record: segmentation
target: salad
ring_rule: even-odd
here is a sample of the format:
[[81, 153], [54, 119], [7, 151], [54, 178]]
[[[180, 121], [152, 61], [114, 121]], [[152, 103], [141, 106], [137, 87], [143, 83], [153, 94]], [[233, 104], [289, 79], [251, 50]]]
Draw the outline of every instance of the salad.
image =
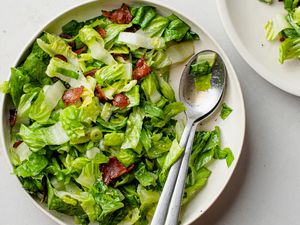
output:
[[[286, 12], [283, 14], [277, 14], [273, 19], [269, 20], [265, 26], [266, 34], [266, 39], [270, 41], [279, 40], [281, 43], [279, 47], [279, 59], [280, 63], [284, 63], [285, 60], [287, 60], [300, 57], [300, 49], [299, 45], [300, 41], [300, 0], [284, 0], [283, 2]], [[260, 0], [271, 5], [274, 2], [271, 0]]]
[[[181, 102], [176, 101], [174, 91], [168, 82], [170, 65], [187, 60], [194, 52], [194, 44], [199, 38], [186, 23], [175, 15], [161, 16], [153, 6], [130, 7], [124, 4], [119, 8], [112, 11], [103, 11], [101, 16], [82, 22], [73, 20], [62, 27], [60, 36], [44, 32], [34, 43], [27, 58], [16, 68], [12, 68], [10, 80], [1, 85], [2, 92], [10, 95], [14, 106], [10, 111], [11, 141], [9, 152], [15, 173], [28, 193], [46, 203], [49, 209], [73, 216], [77, 224], [88, 224], [94, 222], [101, 224], [149, 224], [170, 168], [182, 154], [183, 150], [178, 143], [184, 128], [184, 122], [179, 116], [186, 109]], [[217, 126], [213, 131], [196, 132], [184, 197], [184, 204], [190, 200], [205, 184], [211, 173], [206, 165], [214, 159], [225, 159], [229, 167], [234, 158], [230, 148], [222, 148], [220, 138], [220, 130]]]

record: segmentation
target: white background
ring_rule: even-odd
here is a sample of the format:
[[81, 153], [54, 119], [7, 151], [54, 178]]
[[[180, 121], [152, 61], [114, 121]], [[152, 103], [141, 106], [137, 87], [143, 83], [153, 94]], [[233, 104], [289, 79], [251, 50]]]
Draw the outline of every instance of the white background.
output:
[[[247, 116], [246, 135], [242, 156], [235, 172], [225, 191], [217, 201], [194, 225], [299, 225], [300, 215], [300, 98], [288, 94], [274, 87], [265, 81], [252, 70], [238, 54], [223, 30], [220, 19], [217, 12], [215, 0], [154, 0], [171, 6], [199, 23], [210, 32], [225, 50], [236, 70], [243, 90]], [[6, 79], [10, 69], [21, 50], [36, 32], [51, 19], [67, 9], [84, 1], [78, 0], [0, 0], [0, 80]], [[53, 225], [56, 224], [36, 208], [18, 185], [15, 179], [11, 174], [2, 148], [0, 154], [0, 225]]]

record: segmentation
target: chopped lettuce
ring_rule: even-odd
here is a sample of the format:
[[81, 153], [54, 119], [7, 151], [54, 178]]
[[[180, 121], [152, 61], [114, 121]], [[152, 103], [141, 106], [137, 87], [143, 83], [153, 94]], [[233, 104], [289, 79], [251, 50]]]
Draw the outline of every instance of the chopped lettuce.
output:
[[196, 60], [196, 61], [191, 64], [190, 70], [194, 77], [195, 81], [195, 87], [197, 91], [204, 91], [208, 90], [211, 86], [212, 67], [215, 63], [216, 57], [217, 57], [216, 53], [212, 52], [206, 52], [208, 53], [203, 53], [198, 56]]
[[299, 58], [300, 56], [300, 50], [299, 52], [300, 47], [299, 42], [300, 44], [300, 37], [296, 37], [298, 38], [289, 38], [285, 39], [285, 41], [281, 43], [281, 44], [279, 48], [279, 59], [280, 63], [282, 63], [286, 60], [294, 58]]
[[194, 46], [193, 42], [189, 41], [185, 42], [182, 42], [178, 44], [173, 45], [168, 48], [166, 52], [167, 56], [173, 64], [181, 62], [186, 60], [194, 54]]
[[164, 37], [167, 42], [170, 41], [174, 40], [175, 41], [182, 41], [187, 33], [189, 32], [190, 28], [187, 24], [178, 17], [176, 15], [172, 14], [167, 18], [171, 21], [170, 22], [164, 33]]
[[68, 61], [69, 62], [75, 66], [79, 65], [78, 64], [77, 55], [73, 52], [71, 48], [63, 39], [58, 36], [50, 34], [51, 33], [46, 33], [47, 42], [41, 38], [37, 39], [37, 43], [40, 48], [45, 52], [49, 54], [49, 56], [53, 57], [57, 55], [61, 55], [65, 57]]
[[[284, 0], [284, 7], [287, 12], [278, 14], [272, 19], [267, 22], [265, 26], [266, 34], [266, 39], [273, 42], [276, 38], [282, 42], [279, 47], [279, 61], [281, 64], [285, 62], [284, 61], [292, 59], [299, 59], [298, 46], [298, 40], [300, 36], [300, 13], [299, 0]], [[271, 3], [271, 1], [267, 3]]]
[[49, 85], [44, 86], [43, 90], [41, 90], [37, 98], [34, 102], [30, 108], [29, 115], [30, 118], [40, 123], [46, 122], [49, 118], [53, 110], [57, 105], [62, 96], [63, 96], [65, 89], [64, 85], [59, 81], [58, 81], [52, 85], [47, 86]]
[[163, 38], [159, 37], [148, 37], [147, 35], [140, 33], [122, 32], [119, 34], [118, 41], [119, 42], [128, 45], [132, 50], [140, 48], [153, 49], [161, 49], [165, 47], [165, 42]]
[[144, 78], [142, 82], [141, 87], [143, 89], [144, 93], [146, 96], [147, 100], [149, 100], [153, 103], [157, 103], [160, 99], [161, 101], [162, 96], [159, 91], [158, 89], [158, 85], [159, 85], [157, 80], [155, 74], [151, 73], [153, 74], [149, 74], [146, 78]]
[[125, 139], [123, 143], [122, 144], [121, 149], [133, 149], [137, 151], [137, 147], [139, 142], [142, 128], [144, 115], [143, 111], [139, 108], [134, 108], [132, 113], [129, 115], [129, 119], [127, 121], [127, 125], [125, 135]]
[[28, 160], [25, 160], [22, 164], [15, 168], [15, 172], [18, 176], [23, 178], [32, 177], [39, 175], [44, 168], [48, 165], [48, 161], [46, 157], [45, 156], [34, 153], [29, 156]]
[[230, 115], [233, 110], [224, 102], [222, 105], [221, 114], [220, 112], [220, 117], [224, 120]]
[[274, 19], [271, 20], [267, 22], [266, 26], [265, 24], [266, 35], [266, 39], [270, 41], [274, 40], [279, 34], [283, 30], [291, 28], [291, 26], [288, 22], [285, 16], [281, 14], [277, 14]]
[[152, 19], [148, 25], [146, 27], [142, 28], [143, 33], [150, 37], [155, 37], [153, 36], [161, 37], [163, 34], [169, 23], [169, 19], [159, 15], [158, 15], [153, 19]]
[[141, 26], [141, 28], [143, 28], [147, 27], [150, 22], [153, 21], [153, 20], [156, 15], [156, 11], [155, 7], [149, 6], [144, 6], [137, 8], [133, 9], [133, 15], [134, 17], [132, 21], [133, 24], [136, 24]]
[[79, 32], [79, 37], [83, 43], [85, 43], [88, 47], [90, 51], [93, 58], [99, 60], [108, 65], [115, 64], [116, 62], [110, 53], [105, 48], [105, 42], [97, 31], [87, 26], [82, 28]]
[[70, 140], [66, 133], [62, 127], [62, 124], [59, 122], [49, 127], [33, 128], [29, 128], [22, 124], [20, 130], [19, 134], [24, 142], [27, 144], [30, 149], [30, 150], [35, 152], [40, 150], [47, 145], [61, 145], [69, 141]]
[[20, 99], [23, 93], [23, 86], [30, 81], [29, 77], [22, 73], [19, 69], [11, 68], [11, 77], [9, 83], [9, 93], [15, 106], [18, 106]]

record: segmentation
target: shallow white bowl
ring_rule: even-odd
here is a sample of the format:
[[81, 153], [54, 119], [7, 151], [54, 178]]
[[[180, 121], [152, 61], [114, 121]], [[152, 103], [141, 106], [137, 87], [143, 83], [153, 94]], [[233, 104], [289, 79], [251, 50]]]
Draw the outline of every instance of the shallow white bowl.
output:
[[[160, 13], [166, 15], [174, 13], [180, 17], [191, 26], [193, 31], [197, 32], [202, 40], [195, 42], [195, 46], [196, 52], [205, 49], [212, 49], [219, 53], [225, 62], [228, 73], [228, 79], [226, 92], [223, 100], [234, 109], [232, 113], [225, 121], [221, 120], [218, 113], [207, 121], [203, 123], [201, 129], [213, 129], [216, 125], [220, 126], [222, 133], [222, 138], [223, 146], [227, 146], [232, 148], [235, 158], [230, 168], [227, 168], [225, 160], [213, 162], [209, 167], [213, 172], [207, 184], [193, 199], [184, 209], [182, 225], [190, 224], [205, 212], [213, 203], [222, 192], [229, 180], [237, 164], [242, 148], [245, 130], [245, 112], [243, 98], [238, 79], [234, 70], [228, 58], [224, 52], [211, 36], [199, 25], [167, 6], [160, 5], [145, 1], [140, 1], [130, 0], [124, 1], [118, 0], [112, 2], [108, 0], [106, 1], [94, 1], [75, 7], [71, 9], [49, 22], [47, 26], [37, 33], [32, 40], [21, 53], [16, 63], [17, 66], [28, 55], [28, 50], [36, 38], [43, 30], [54, 33], [60, 33], [61, 26], [73, 19], [80, 20], [78, 21], [89, 19], [97, 16], [101, 13], [101, 9], [111, 9], [118, 8], [123, 1], [130, 5], [152, 5], [156, 7]], [[8, 123], [8, 111], [12, 105], [10, 98], [7, 96], [3, 99], [1, 115], [2, 121], [1, 137], [4, 144], [3, 149], [8, 149], [10, 137], [9, 133], [10, 129]], [[46, 205], [34, 199], [24, 190], [24, 191], [39, 209], [59, 224], [74, 224], [72, 217], [48, 210]], [[179, 80], [185, 63], [183, 63], [172, 66], [170, 77], [171, 83], [177, 93], [178, 92]], [[8, 155], [6, 153], [9, 163], [10, 163]]]
[[278, 59], [279, 51], [279, 41], [269, 42], [265, 40], [265, 35], [264, 26], [267, 21], [275, 17], [276, 13], [284, 13], [283, 3], [276, 0], [273, 5], [264, 4], [258, 0], [217, 0], [218, 9], [222, 23], [229, 37], [239, 53], [250, 66], [265, 79], [277, 87], [289, 93], [300, 96], [300, 63], [298, 59], [286, 61], [284, 64], [280, 64]]

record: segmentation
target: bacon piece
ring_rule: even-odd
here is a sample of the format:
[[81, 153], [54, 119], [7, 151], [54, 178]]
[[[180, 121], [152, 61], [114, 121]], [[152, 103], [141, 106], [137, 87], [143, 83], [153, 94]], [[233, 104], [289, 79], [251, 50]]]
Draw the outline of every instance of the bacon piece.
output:
[[68, 34], [62, 33], [59, 35], [61, 38], [68, 39], [72, 39], [73, 37], [73, 36]]
[[133, 72], [133, 79], [138, 80], [139, 80], [145, 77], [151, 72], [151, 68], [145, 63], [145, 60], [146, 59], [142, 58], [137, 61], [136, 66]]
[[66, 62], [67, 62], [67, 58], [65, 56], [58, 54], [53, 57], [55, 57], [60, 59]]
[[78, 55], [87, 50], [87, 47], [85, 46], [81, 48], [74, 51], [74, 53], [76, 53]]
[[102, 89], [101, 89], [99, 85], [96, 85], [95, 92], [96, 92], [96, 96], [99, 98], [100, 102], [105, 103], [107, 100], [108, 102], [108, 99], [105, 95], [105, 94]]
[[103, 174], [102, 177], [103, 180], [106, 185], [110, 184], [113, 180], [125, 174], [130, 172], [134, 167], [134, 164], [127, 168], [115, 157], [111, 157], [109, 160], [109, 162], [100, 166], [100, 169]]
[[95, 77], [95, 73], [96, 73], [98, 69], [93, 69], [91, 70], [86, 72], [85, 71], [84, 76], [88, 77], [87, 76]]
[[99, 33], [102, 38], [105, 38], [106, 36], [106, 30], [103, 28], [99, 26], [98, 26], [95, 28], [98, 33]]
[[113, 102], [113, 105], [122, 109], [129, 105], [130, 102], [129, 101], [128, 97], [122, 94], [118, 94], [116, 95], [115, 95], [112, 104]]
[[64, 102], [65, 106], [68, 106], [72, 104], [76, 104], [80, 99], [80, 97], [83, 92], [84, 87], [82, 85], [81, 87], [70, 89], [65, 91], [63, 97], [62, 95], [62, 99]]
[[18, 140], [13, 144], [13, 148], [16, 148], [22, 143], [24, 142], [20, 140]]
[[126, 4], [122, 4], [121, 8], [118, 9], [110, 12], [111, 11], [107, 11], [103, 10], [102, 11], [103, 16], [107, 18], [113, 22], [119, 24], [127, 24], [131, 22], [132, 20], [132, 16], [130, 12], [129, 8]]
[[10, 127], [12, 127], [16, 124], [17, 116], [17, 110], [15, 109], [10, 109], [9, 112], [9, 123]]

